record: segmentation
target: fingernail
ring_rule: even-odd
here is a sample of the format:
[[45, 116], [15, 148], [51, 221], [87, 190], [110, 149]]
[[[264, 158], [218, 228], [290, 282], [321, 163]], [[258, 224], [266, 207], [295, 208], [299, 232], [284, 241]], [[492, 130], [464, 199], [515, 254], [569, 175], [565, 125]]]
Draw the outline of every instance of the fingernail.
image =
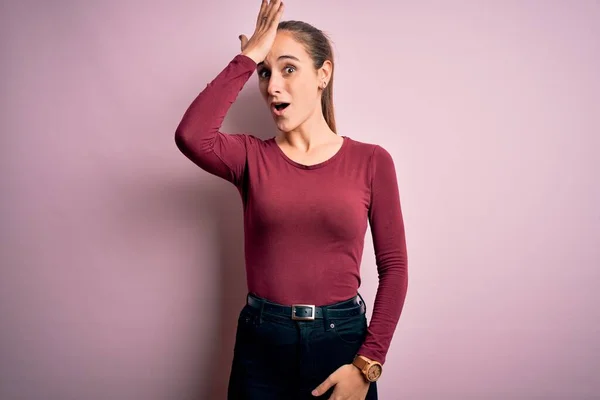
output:
[[313, 396], [317, 396], [318, 395], [318, 391], [316, 389], [311, 392], [311, 393]]

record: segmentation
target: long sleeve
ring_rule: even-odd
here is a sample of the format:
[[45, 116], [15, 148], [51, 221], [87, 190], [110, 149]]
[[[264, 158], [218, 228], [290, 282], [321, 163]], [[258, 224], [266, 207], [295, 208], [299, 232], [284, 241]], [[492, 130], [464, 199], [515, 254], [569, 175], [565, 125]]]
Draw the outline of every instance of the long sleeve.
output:
[[221, 125], [228, 111], [242, 89], [256, 68], [256, 63], [250, 58], [239, 53], [230, 62], [206, 87], [195, 99], [187, 109], [175, 132], [175, 141], [177, 146], [182, 153], [205, 171], [225, 179], [239, 186], [244, 176], [247, 153], [247, 134], [228, 134], [220, 132]]
[[403, 308], [408, 286], [407, 252], [404, 225], [400, 202], [400, 198], [396, 173], [392, 157], [385, 149], [379, 146], [375, 146], [371, 164], [371, 202], [368, 215], [373, 239], [379, 283], [366, 338], [358, 353], [383, 364]]

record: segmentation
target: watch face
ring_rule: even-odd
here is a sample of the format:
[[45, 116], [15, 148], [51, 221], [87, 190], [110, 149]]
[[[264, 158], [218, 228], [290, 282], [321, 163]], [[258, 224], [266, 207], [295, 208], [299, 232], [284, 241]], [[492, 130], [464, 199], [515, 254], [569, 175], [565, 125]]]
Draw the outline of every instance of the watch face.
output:
[[367, 373], [367, 376], [368, 380], [372, 382], [377, 380], [380, 376], [382, 372], [382, 367], [377, 364], [373, 364], [369, 369]]

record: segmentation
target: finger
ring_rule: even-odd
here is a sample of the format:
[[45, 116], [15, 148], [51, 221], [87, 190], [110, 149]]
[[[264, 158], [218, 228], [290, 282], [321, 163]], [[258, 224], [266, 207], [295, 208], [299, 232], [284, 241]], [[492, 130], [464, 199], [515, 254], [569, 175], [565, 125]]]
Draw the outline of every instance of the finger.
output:
[[278, 26], [280, 20], [284, 10], [284, 6], [285, 7], [283, 2], [281, 2], [277, 12], [274, 17], [272, 23], [273, 24], [277, 26]]
[[271, 24], [270, 22], [272, 18], [274, 5], [278, 1], [276, 0], [270, 0], [264, 10], [260, 17], [260, 27], [263, 28], [268, 28]]
[[269, 3], [268, 16], [267, 14], [268, 19], [266, 20], [270, 23], [267, 25], [271, 26], [272, 22], [276, 15], [279, 10], [281, 4], [281, 0], [271, 0], [270, 5]]
[[334, 379], [331, 374], [329, 377], [313, 390], [311, 394], [314, 396], [319, 396], [326, 392], [328, 390], [335, 384]]
[[248, 42], [248, 38], [243, 34], [239, 36], [241, 42], [241, 46], [242, 50], [245, 48]]
[[273, 15], [269, 18], [268, 22], [267, 29], [272, 29], [273, 27], [277, 27], [281, 18], [284, 8], [284, 4], [282, 1], [278, 1], [279, 5]]
[[268, 0], [262, 0], [260, 9], [258, 15], [256, 23], [257, 26], [261, 26], [263, 23], [263, 17], [266, 16], [266, 12], [268, 8]]

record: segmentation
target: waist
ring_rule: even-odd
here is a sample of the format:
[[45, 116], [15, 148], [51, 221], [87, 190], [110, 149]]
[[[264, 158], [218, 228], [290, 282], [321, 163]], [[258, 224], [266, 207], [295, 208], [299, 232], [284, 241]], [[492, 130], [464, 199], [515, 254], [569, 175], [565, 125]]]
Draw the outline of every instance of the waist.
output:
[[263, 313], [287, 317], [293, 320], [310, 320], [326, 318], [343, 318], [350, 317], [366, 313], [366, 306], [360, 294], [344, 301], [328, 305], [318, 306], [311, 304], [297, 304], [285, 305], [273, 302], [250, 293], [247, 296], [247, 305]]

